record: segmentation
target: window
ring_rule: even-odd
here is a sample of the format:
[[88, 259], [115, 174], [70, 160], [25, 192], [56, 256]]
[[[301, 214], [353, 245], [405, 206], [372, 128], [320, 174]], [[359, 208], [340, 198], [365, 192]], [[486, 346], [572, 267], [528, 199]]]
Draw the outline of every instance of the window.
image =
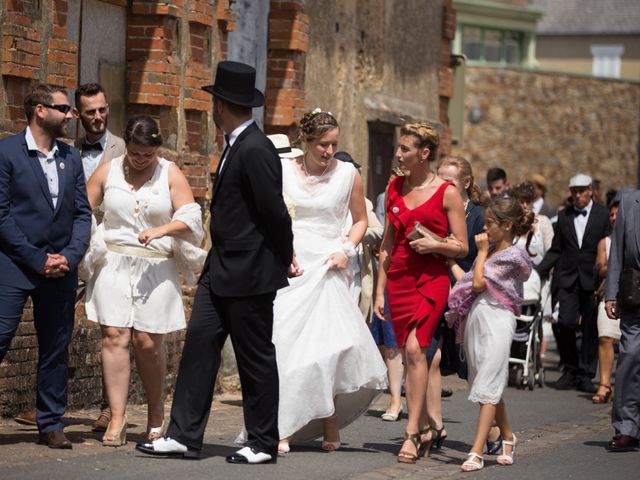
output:
[[462, 33], [462, 51], [470, 61], [521, 65], [523, 56], [523, 36], [522, 32], [493, 29], [484, 28], [472, 26], [464, 26], [461, 31]]
[[624, 52], [624, 45], [617, 45], [611, 44], [609, 45], [591, 45], [591, 52], [593, 57], [592, 70], [592, 75], [613, 78], [620, 78], [621, 61], [621, 57]]

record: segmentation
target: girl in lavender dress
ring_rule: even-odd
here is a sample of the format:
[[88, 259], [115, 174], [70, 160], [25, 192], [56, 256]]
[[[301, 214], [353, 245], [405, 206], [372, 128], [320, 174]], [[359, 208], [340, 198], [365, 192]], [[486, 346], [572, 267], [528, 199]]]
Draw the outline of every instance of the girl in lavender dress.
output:
[[484, 467], [482, 452], [494, 417], [503, 437], [502, 451], [496, 461], [502, 465], [512, 465], [517, 440], [510, 426], [502, 394], [508, 379], [508, 362], [511, 344], [516, 324], [515, 316], [519, 315], [523, 299], [523, 284], [531, 272], [531, 262], [528, 252], [514, 245], [514, 238], [527, 235], [527, 250], [531, 240], [534, 215], [531, 211], [524, 210], [514, 198], [497, 198], [485, 211], [485, 231], [475, 236], [478, 253], [471, 272], [463, 273], [460, 268], [452, 270], [457, 279], [449, 298], [449, 311], [446, 315], [448, 321], [463, 336], [465, 353], [468, 362], [470, 391], [469, 400], [481, 404], [474, 441], [467, 460], [462, 464], [462, 471], [475, 471]]

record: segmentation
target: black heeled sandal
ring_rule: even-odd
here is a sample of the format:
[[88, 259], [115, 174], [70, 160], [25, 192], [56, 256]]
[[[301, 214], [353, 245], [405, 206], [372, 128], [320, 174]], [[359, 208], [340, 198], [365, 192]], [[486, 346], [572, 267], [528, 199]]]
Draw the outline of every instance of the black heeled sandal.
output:
[[436, 450], [441, 448], [444, 441], [447, 437], [446, 433], [443, 435], [445, 428], [444, 423], [440, 429], [433, 427], [432, 428], [436, 435], [433, 440], [433, 442], [431, 445], [431, 450]]
[[501, 452], [503, 439], [501, 434], [495, 439], [497, 440], [493, 441], [487, 439], [486, 444], [487, 450], [487, 454], [492, 455], [497, 455], [500, 450]]

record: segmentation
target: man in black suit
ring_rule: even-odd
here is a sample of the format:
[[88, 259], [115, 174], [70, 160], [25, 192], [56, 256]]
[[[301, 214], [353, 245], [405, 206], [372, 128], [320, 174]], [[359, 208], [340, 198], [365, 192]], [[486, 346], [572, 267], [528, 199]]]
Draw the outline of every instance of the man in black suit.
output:
[[[543, 278], [548, 276], [549, 272], [553, 267], [553, 284], [559, 304], [559, 319], [556, 328], [556, 336], [561, 362], [565, 371], [556, 383], [556, 389], [576, 389], [593, 394], [597, 390], [590, 379], [596, 374], [598, 337], [596, 318], [597, 311], [594, 296], [595, 281], [593, 272], [595, 263], [598, 241], [607, 235], [609, 230], [608, 211], [603, 205], [592, 202], [592, 179], [588, 175], [578, 174], [570, 179], [569, 186], [573, 200], [573, 205], [559, 213], [556, 229], [551, 248], [536, 269]], [[579, 353], [576, 339], [576, 329], [582, 332], [581, 348]]]
[[237, 361], [242, 386], [244, 418], [248, 436], [247, 446], [226, 458], [229, 463], [261, 463], [275, 461], [277, 453], [279, 384], [275, 348], [272, 342], [273, 302], [277, 290], [288, 285], [287, 275], [296, 275], [299, 271], [292, 265], [293, 237], [290, 218], [282, 196], [282, 171], [279, 156], [273, 144], [258, 128], [251, 116], [251, 108], [263, 105], [265, 96], [254, 87], [255, 69], [242, 63], [226, 61], [218, 64], [215, 85], [202, 87], [213, 95], [213, 115], [216, 125], [224, 132], [227, 143], [218, 167], [211, 206], [211, 233], [213, 245], [204, 267], [197, 290], [179, 369], [167, 436], [151, 443], [140, 444], [136, 447], [147, 454], [180, 454], [188, 458], [197, 458], [202, 447], [204, 433], [210, 410], [214, 385], [225, 340], [230, 335]]

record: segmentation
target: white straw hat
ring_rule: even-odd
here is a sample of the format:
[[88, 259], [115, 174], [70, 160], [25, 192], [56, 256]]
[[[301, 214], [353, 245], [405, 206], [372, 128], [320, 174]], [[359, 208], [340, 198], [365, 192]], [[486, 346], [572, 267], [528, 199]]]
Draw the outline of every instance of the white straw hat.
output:
[[303, 151], [297, 148], [291, 148], [288, 136], [284, 134], [273, 134], [267, 136], [271, 141], [274, 145], [278, 153], [281, 158], [296, 158], [303, 155]]

